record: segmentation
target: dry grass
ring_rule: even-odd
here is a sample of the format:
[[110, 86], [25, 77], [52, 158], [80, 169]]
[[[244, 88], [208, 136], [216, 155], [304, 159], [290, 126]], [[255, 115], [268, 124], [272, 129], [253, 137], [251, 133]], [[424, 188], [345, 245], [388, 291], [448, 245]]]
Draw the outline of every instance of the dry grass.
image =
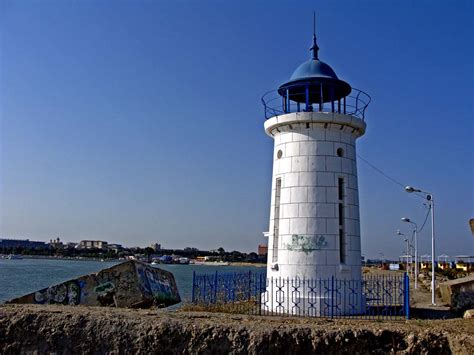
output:
[[243, 301], [231, 303], [204, 304], [197, 304], [189, 303], [185, 304], [179, 308], [178, 312], [214, 312], [236, 314], [259, 314], [260, 308], [255, 300], [246, 300], [248, 301]]

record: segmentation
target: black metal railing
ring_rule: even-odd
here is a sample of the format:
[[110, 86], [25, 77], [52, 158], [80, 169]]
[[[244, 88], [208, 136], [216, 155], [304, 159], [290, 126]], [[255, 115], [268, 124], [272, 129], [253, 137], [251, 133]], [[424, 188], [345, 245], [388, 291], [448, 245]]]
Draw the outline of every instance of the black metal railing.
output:
[[[354, 116], [360, 119], [364, 120], [366, 110], [371, 100], [370, 96], [363, 91], [353, 88], [349, 95], [336, 100], [322, 97], [323, 87], [331, 84], [320, 84], [320, 87], [307, 89], [305, 93], [288, 91], [281, 96], [277, 90], [272, 90], [264, 94], [261, 99], [264, 106], [264, 113], [266, 119], [276, 116], [296, 112], [332, 112]], [[313, 99], [317, 97], [317, 101]]]
[[326, 279], [276, 278], [267, 278], [265, 272], [227, 273], [220, 273], [216, 272], [212, 274], [193, 274], [192, 303], [209, 309], [226, 312], [259, 315], [276, 315], [307, 316], [337, 318], [388, 319], [409, 319], [409, 283], [407, 274], [390, 276], [381, 275], [371, 276], [364, 276], [362, 280], [339, 280], [334, 277]]

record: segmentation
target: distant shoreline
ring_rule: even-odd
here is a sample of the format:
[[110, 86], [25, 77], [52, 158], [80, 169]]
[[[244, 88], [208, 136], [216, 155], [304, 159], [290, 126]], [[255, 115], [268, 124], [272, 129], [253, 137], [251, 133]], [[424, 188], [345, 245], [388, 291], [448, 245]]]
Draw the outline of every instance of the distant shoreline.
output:
[[259, 263], [241, 262], [229, 262], [229, 266], [248, 266], [261, 267], [265, 267], [268, 266], [264, 263]]
[[[20, 255], [22, 259], [37, 259], [50, 260], [73, 261], [84, 261], [107, 262], [123, 262], [127, 260], [115, 259], [108, 259], [89, 257], [62, 257], [54, 256], [32, 255]], [[260, 268], [266, 267], [266, 263], [261, 263], [239, 262], [229, 262], [228, 265], [229, 266], [255, 267]]]

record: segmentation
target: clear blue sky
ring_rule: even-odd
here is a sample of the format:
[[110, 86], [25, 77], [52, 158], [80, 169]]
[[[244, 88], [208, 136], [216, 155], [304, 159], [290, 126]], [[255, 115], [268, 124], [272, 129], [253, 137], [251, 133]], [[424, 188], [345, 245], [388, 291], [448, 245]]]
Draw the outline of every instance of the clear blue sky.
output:
[[[165, 246], [255, 250], [268, 226], [273, 140], [264, 134], [261, 95], [288, 79], [295, 67], [309, 57], [313, 9], [317, 10], [317, 32], [321, 59], [330, 64], [341, 78], [371, 94], [373, 101], [367, 112], [368, 133], [358, 141], [358, 153], [399, 181], [433, 191], [437, 200], [438, 254], [456, 255], [474, 252], [474, 242], [467, 220], [474, 216], [473, 7], [470, 1], [337, 1], [285, 2], [239, 1], [96, 1], [2, 1], [0, 6], [1, 54], [1, 191], [0, 236], [46, 240], [58, 236], [69, 242], [93, 237], [132, 246], [160, 242]], [[409, 226], [399, 221], [405, 215], [421, 224], [426, 213], [421, 200], [407, 193], [359, 160], [359, 180], [363, 254], [374, 257], [401, 255], [405, 243], [394, 234], [397, 229], [409, 234]], [[420, 254], [430, 251], [430, 229], [428, 223], [420, 237]]]

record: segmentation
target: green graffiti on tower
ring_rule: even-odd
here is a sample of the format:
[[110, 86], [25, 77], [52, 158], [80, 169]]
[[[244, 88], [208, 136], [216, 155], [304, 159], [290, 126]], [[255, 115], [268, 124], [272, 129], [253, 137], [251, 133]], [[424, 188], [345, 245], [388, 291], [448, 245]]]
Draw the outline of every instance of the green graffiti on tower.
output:
[[320, 250], [326, 247], [328, 243], [327, 242], [324, 236], [320, 235], [315, 235], [309, 236], [293, 234], [291, 238], [291, 242], [286, 244], [286, 249], [294, 251], [302, 251], [308, 254], [308, 253], [316, 250]]

